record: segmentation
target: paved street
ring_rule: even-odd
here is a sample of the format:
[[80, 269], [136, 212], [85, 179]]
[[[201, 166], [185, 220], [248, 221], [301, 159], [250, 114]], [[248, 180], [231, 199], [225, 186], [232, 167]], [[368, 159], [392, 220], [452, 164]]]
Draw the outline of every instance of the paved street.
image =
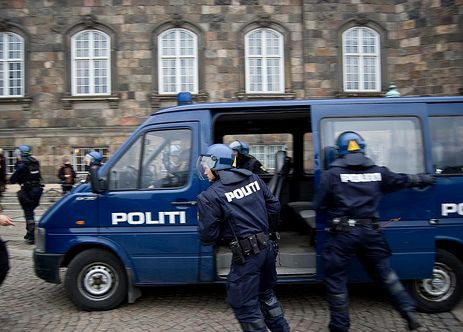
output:
[[[86, 312], [78, 310], [67, 298], [62, 285], [49, 284], [39, 279], [34, 275], [31, 256], [33, 248], [23, 242], [24, 222], [20, 221], [13, 227], [4, 227], [0, 229], [3, 239], [8, 241], [12, 268], [0, 291], [0, 331], [132, 331], [239, 331], [239, 327], [225, 301], [224, 285], [185, 286], [179, 287], [161, 287], [145, 289], [142, 296], [135, 304], [125, 305], [115, 310], [104, 312]], [[294, 285], [279, 285], [276, 290], [284, 307], [286, 315], [293, 331], [326, 331], [328, 313], [322, 286]], [[351, 288], [351, 299], [352, 331], [406, 331], [404, 322], [392, 308], [381, 290], [372, 286], [364, 285]], [[435, 315], [419, 314], [426, 327], [420, 331], [463, 331], [463, 326], [453, 313], [433, 314]]]

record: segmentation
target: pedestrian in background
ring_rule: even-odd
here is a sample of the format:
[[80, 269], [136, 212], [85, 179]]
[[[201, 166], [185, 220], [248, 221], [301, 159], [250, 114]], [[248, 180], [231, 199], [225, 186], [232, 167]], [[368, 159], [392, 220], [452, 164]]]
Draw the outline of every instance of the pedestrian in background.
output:
[[5, 192], [6, 188], [6, 159], [4, 155], [4, 151], [1, 147], [0, 149], [0, 197], [3, 196], [3, 192]]
[[63, 195], [70, 191], [75, 183], [76, 177], [76, 173], [70, 161], [70, 159], [65, 157], [64, 159], [63, 157], [63, 163], [60, 167], [58, 171], [58, 177], [60, 181], [62, 188], [62, 193]]
[[233, 166], [237, 168], [241, 168], [249, 170], [255, 174], [268, 174], [265, 168], [260, 161], [250, 154], [249, 153], [249, 145], [245, 142], [236, 140], [229, 144], [229, 147], [234, 151], [234, 157]]
[[233, 255], [230, 271], [227, 277], [227, 300], [240, 324], [243, 331], [278, 331], [285, 332], [290, 330], [287, 322], [284, 317], [281, 306], [273, 291], [277, 276], [276, 265], [277, 247], [269, 237], [269, 233], [273, 228], [278, 219], [280, 208], [279, 202], [260, 178], [248, 170], [232, 168], [232, 150], [224, 144], [214, 144], [208, 148], [207, 153], [198, 158], [198, 175], [202, 180], [204, 174], [212, 185], [198, 196], [199, 220], [198, 230], [200, 239], [203, 244], [208, 245], [221, 241], [228, 243]]
[[40, 165], [37, 159], [32, 156], [32, 148], [27, 145], [22, 145], [15, 149], [15, 155], [17, 160], [15, 166], [15, 170], [10, 179], [10, 183], [14, 184], [18, 183], [21, 187], [17, 194], [18, 199], [23, 210], [26, 222], [26, 233], [24, 238], [28, 244], [35, 244], [35, 217], [34, 210], [39, 205], [41, 196], [43, 191], [42, 179], [40, 171]]
[[411, 175], [394, 173], [385, 167], [376, 166], [373, 161], [364, 155], [366, 146], [362, 137], [354, 132], [348, 131], [339, 135], [337, 139], [338, 158], [330, 165], [330, 169], [322, 173], [319, 191], [313, 205], [315, 209], [325, 212], [330, 223], [330, 232], [323, 251], [324, 279], [328, 294], [328, 300], [330, 311], [330, 318], [329, 329], [333, 332], [344, 332], [349, 330], [350, 324], [347, 287], [349, 267], [354, 256], [358, 257], [365, 269], [374, 280], [382, 284], [392, 297], [393, 304], [407, 322], [409, 330], [414, 330], [421, 326], [415, 314], [415, 302], [407, 292], [391, 267], [389, 258], [391, 254], [390, 249], [379, 227], [378, 220], [378, 206], [383, 193], [410, 187], [424, 187], [434, 183], [434, 177], [425, 174]]
[[[7, 248], [5, 243], [0, 237], [0, 284], [1, 286], [9, 270], [9, 258]], [[13, 220], [9, 217], [5, 215], [4, 215], [2, 210], [0, 210], [0, 226], [14, 226]]]

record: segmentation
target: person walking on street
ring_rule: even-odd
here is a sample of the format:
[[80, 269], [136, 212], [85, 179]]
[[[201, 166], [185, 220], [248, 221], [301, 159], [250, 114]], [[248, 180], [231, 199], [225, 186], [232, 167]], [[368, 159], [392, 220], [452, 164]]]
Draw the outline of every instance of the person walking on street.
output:
[[395, 173], [386, 168], [375, 165], [373, 161], [365, 156], [365, 143], [362, 137], [356, 132], [349, 131], [341, 133], [337, 139], [338, 158], [330, 165], [330, 169], [322, 173], [318, 195], [316, 195], [313, 205], [315, 209], [325, 213], [330, 223], [330, 232], [323, 251], [324, 277], [324, 282], [326, 286], [330, 313], [329, 330], [333, 332], [343, 332], [349, 330], [350, 325], [347, 287], [348, 271], [353, 257], [357, 256], [365, 269], [374, 280], [382, 284], [391, 296], [394, 305], [401, 315], [407, 321], [409, 330], [414, 330], [421, 326], [415, 314], [415, 302], [407, 292], [399, 280], [390, 263], [390, 249], [379, 228], [377, 208], [383, 193], [410, 187], [425, 187], [435, 182], [434, 177], [424, 174], [411, 175]]
[[[9, 270], [9, 258], [7, 248], [5, 243], [0, 237], [0, 284], [1, 286], [3, 282], [6, 277]], [[0, 210], [0, 226], [14, 226], [13, 220], [9, 217], [5, 215]]]
[[211, 184], [209, 188], [201, 193], [198, 197], [199, 219], [198, 231], [201, 242], [206, 245], [210, 245], [220, 241], [228, 243], [233, 255], [230, 271], [227, 278], [227, 300], [240, 324], [243, 331], [278, 331], [285, 332], [291, 330], [284, 316], [282, 308], [273, 291], [277, 276], [276, 267], [277, 245], [269, 238], [269, 234], [276, 226], [279, 216], [280, 204], [260, 178], [248, 170], [233, 168], [232, 164], [233, 152], [229, 147], [223, 144], [214, 144], [209, 147], [206, 154], [199, 157], [197, 164], [198, 174], [202, 180], [205, 174]]
[[245, 142], [236, 140], [229, 144], [229, 147], [234, 151], [234, 157], [233, 166], [237, 168], [247, 169], [256, 174], [268, 174], [265, 168], [260, 161], [250, 154], [249, 153], [249, 145]]
[[6, 188], [6, 159], [4, 155], [4, 151], [1, 147], [0, 149], [0, 197], [3, 196], [3, 192], [5, 192]]
[[27, 145], [22, 145], [15, 149], [15, 154], [17, 161], [15, 165], [15, 171], [10, 178], [10, 183], [14, 184], [18, 183], [21, 187], [17, 194], [18, 199], [23, 210], [26, 222], [26, 233], [24, 238], [28, 244], [35, 244], [35, 217], [34, 210], [39, 204], [43, 190], [42, 179], [40, 171], [40, 165], [37, 159], [31, 156], [32, 151], [31, 147]]
[[62, 188], [62, 193], [63, 195], [70, 191], [75, 183], [76, 175], [76, 173], [69, 159], [70, 158], [63, 158], [63, 163], [60, 167], [58, 171], [58, 178], [60, 179]]

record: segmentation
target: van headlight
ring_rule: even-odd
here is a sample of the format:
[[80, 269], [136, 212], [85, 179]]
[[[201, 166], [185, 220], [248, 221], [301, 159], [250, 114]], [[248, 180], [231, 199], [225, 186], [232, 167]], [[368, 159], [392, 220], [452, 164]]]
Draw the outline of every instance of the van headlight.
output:
[[45, 228], [41, 228], [39, 227], [35, 229], [37, 229], [36, 238], [36, 250], [40, 252], [45, 252], [45, 244], [46, 232]]

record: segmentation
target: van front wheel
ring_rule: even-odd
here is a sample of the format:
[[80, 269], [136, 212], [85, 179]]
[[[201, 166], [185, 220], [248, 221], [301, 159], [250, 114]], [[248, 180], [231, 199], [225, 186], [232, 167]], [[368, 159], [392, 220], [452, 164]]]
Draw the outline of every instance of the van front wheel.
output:
[[429, 279], [415, 280], [406, 282], [407, 287], [411, 294], [417, 302], [417, 309], [424, 312], [433, 313], [444, 312], [452, 310], [462, 296], [463, 288], [463, 264], [454, 254], [442, 249], [438, 249], [436, 253], [436, 259], [433, 270], [433, 276]]
[[91, 249], [79, 253], [70, 263], [66, 273], [65, 282], [65, 288], [71, 299], [79, 308], [86, 310], [109, 310], [118, 306], [125, 300], [127, 293], [127, 278], [123, 267], [118, 258], [110, 252], [100, 249]]

